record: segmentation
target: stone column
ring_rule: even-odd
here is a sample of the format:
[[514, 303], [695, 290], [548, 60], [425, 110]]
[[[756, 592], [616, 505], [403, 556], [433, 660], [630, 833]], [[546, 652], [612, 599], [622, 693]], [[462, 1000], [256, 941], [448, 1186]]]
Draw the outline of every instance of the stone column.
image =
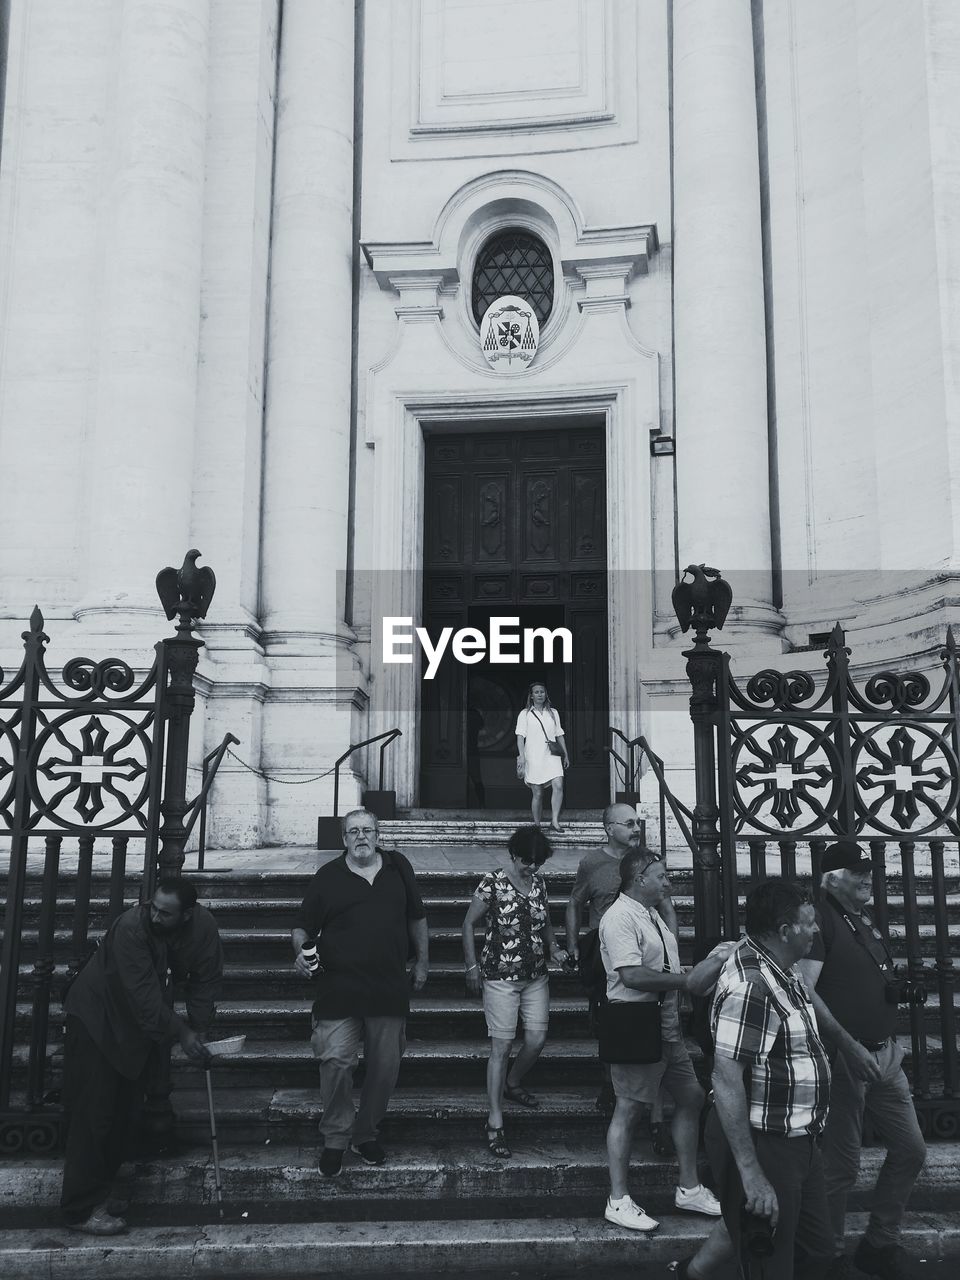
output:
[[[280, 0], [210, 0], [210, 55], [204, 221], [204, 253], [201, 291], [203, 316], [198, 375], [191, 541], [217, 573], [217, 597], [200, 629], [205, 643], [199, 666], [200, 688], [209, 680], [210, 696], [204, 701], [203, 754], [216, 748], [228, 731], [240, 739], [235, 755], [255, 766], [260, 760], [263, 704], [269, 680], [260, 643], [259, 602], [261, 486], [267, 308]], [[207, 838], [211, 847], [256, 846], [261, 843], [267, 784], [228, 755], [220, 765], [208, 812]]]
[[733, 586], [735, 607], [723, 633], [745, 627], [777, 631], [777, 615], [772, 606], [765, 328], [757, 122], [751, 0], [676, 0], [674, 7], [673, 63], [674, 85], [674, 255], [676, 436], [680, 565], [703, 562], [720, 567]]
[[188, 548], [199, 325], [209, 0], [123, 0], [115, 113], [113, 169], [103, 192], [103, 259], [99, 333], [100, 349], [87, 482], [86, 589], [76, 615], [97, 629], [157, 628], [154, 574], [167, 563], [179, 564]]
[[275, 171], [267, 396], [262, 583], [262, 622], [270, 648], [287, 647], [295, 635], [313, 650], [338, 633], [336, 574], [345, 564], [347, 530], [352, 303], [353, 43], [353, 0], [286, 0], [283, 13]]
[[[347, 651], [351, 637], [342, 621], [342, 575], [346, 563], [351, 380], [354, 10], [353, 0], [286, 0], [283, 9], [275, 163], [263, 503], [261, 614], [266, 654], [273, 673], [273, 694], [265, 713], [262, 765], [267, 772], [322, 771], [350, 742], [352, 689], [346, 687], [353, 663]], [[278, 838], [293, 839], [298, 830], [300, 801], [311, 800], [313, 817], [323, 790], [311, 786], [309, 797], [294, 795], [298, 789], [278, 786], [270, 791], [271, 830]], [[351, 801], [351, 786], [341, 781], [341, 793]]]

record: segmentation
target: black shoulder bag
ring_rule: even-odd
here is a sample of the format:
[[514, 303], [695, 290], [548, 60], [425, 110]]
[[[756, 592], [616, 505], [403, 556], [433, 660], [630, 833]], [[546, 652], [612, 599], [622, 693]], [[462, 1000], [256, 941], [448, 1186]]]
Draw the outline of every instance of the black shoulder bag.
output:
[[[599, 1059], [609, 1064], [652, 1064], [660, 1061], [663, 1051], [661, 1018], [662, 992], [656, 1001], [603, 1001], [599, 1013]], [[663, 972], [671, 972], [669, 964], [665, 939], [655, 918], [651, 916], [660, 934], [663, 950]]]

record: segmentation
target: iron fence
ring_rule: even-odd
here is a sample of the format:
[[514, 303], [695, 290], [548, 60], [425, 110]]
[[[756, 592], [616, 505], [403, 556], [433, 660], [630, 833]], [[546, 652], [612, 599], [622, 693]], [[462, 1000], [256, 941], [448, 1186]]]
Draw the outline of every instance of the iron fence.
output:
[[790, 880], [810, 874], [814, 895], [819, 895], [820, 861], [828, 843], [839, 838], [867, 842], [872, 854], [875, 910], [883, 926], [892, 930], [907, 978], [935, 993], [936, 1001], [908, 1007], [910, 1044], [909, 1067], [920, 1121], [929, 1136], [956, 1137], [960, 1129], [960, 1107], [954, 999], [956, 944], [949, 931], [958, 906], [957, 853], [960, 842], [960, 653], [949, 628], [936, 672], [882, 670], [857, 681], [853, 676], [844, 634], [838, 624], [828, 639], [822, 678], [806, 670], [762, 669], [742, 684], [732, 674], [729, 655], [711, 647], [709, 631], [722, 628], [732, 596], [716, 570], [692, 565], [674, 594], [682, 629], [695, 628], [695, 645], [685, 653], [692, 690], [697, 801], [693, 812], [695, 919], [698, 943], [715, 936], [739, 937], [738, 843], [755, 882], [774, 868]]
[[[157, 577], [158, 592], [169, 619], [179, 615], [176, 635], [157, 643], [150, 671], [140, 677], [124, 659], [74, 657], [54, 677], [48, 670], [43, 616], [37, 607], [23, 636], [24, 655], [17, 673], [9, 680], [0, 671], [0, 818], [11, 835], [0, 959], [0, 1155], [53, 1151], [62, 1139], [63, 1115], [51, 1084], [51, 1004], [59, 1002], [55, 981], [69, 980], [87, 959], [91, 942], [91, 893], [97, 849], [109, 841], [108, 902], [99, 924], [107, 927], [125, 907], [129, 861], [136, 851], [136, 881], [141, 902], [152, 895], [158, 876], [178, 873], [197, 804], [205, 798], [209, 782], [194, 802], [185, 797], [190, 719], [194, 704], [193, 678], [202, 642], [192, 634], [196, 618], [204, 617], [216, 584], [211, 570], [195, 566], [199, 552], [190, 551], [181, 569], [165, 568]], [[147, 1088], [145, 1116], [157, 1135], [172, 1131], [168, 1064], [160, 1060]], [[64, 868], [76, 856], [73, 886]], [[70, 956], [58, 974], [57, 960]], [[18, 1040], [18, 1025], [30, 1030]], [[70, 930], [57, 929], [69, 917]]]

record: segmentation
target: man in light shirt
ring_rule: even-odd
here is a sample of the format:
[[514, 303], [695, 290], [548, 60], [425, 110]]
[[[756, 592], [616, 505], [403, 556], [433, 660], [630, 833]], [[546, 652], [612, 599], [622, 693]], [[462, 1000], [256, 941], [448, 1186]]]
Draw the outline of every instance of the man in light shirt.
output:
[[659, 1062], [612, 1064], [610, 1073], [617, 1104], [606, 1136], [611, 1189], [605, 1212], [606, 1220], [635, 1230], [652, 1231], [659, 1225], [630, 1198], [627, 1185], [632, 1138], [643, 1108], [654, 1106], [661, 1083], [676, 1101], [671, 1130], [679, 1165], [679, 1180], [675, 1195], [676, 1208], [720, 1217], [720, 1204], [708, 1188], [700, 1184], [697, 1172], [699, 1118], [705, 1099], [682, 1037], [677, 994], [683, 990], [705, 996], [715, 983], [724, 961], [736, 944], [722, 943], [687, 974], [682, 971], [675, 932], [675, 915], [670, 926], [656, 908], [669, 894], [669, 878], [660, 856], [647, 848], [628, 851], [621, 861], [621, 893], [604, 914], [599, 924], [601, 952], [607, 977], [608, 1002], [660, 1001], [662, 1052]]

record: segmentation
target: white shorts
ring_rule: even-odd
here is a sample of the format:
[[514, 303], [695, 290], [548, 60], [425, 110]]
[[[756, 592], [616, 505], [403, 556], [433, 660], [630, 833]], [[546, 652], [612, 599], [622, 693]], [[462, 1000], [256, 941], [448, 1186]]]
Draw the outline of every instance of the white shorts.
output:
[[512, 1040], [517, 1035], [518, 1017], [522, 1017], [524, 1030], [530, 1032], [547, 1032], [549, 1009], [549, 989], [547, 975], [525, 980], [484, 979], [482, 985], [482, 997], [489, 1038]]

